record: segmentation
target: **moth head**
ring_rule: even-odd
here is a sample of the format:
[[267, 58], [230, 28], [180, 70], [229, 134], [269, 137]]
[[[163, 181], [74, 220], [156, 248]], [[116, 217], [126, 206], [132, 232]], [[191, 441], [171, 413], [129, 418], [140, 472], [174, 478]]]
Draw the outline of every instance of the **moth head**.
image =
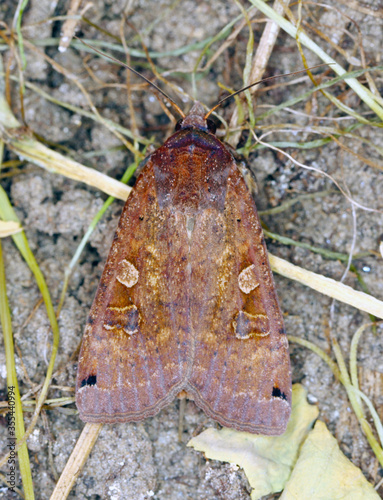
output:
[[197, 101], [196, 101], [187, 116], [179, 120], [176, 125], [176, 131], [189, 128], [195, 128], [213, 133], [214, 135], [216, 130], [216, 125], [214, 121], [208, 118], [208, 119], [205, 118], [206, 112], [201, 104]]

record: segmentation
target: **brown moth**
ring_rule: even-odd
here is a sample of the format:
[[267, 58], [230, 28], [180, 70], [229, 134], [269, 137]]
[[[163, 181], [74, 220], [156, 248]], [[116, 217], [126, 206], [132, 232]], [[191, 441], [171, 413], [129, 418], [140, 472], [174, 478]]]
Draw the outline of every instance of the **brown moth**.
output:
[[197, 102], [188, 115], [179, 123], [178, 130], [160, 148], [150, 155], [124, 207], [106, 265], [86, 325], [79, 361], [76, 392], [76, 400], [81, 419], [86, 422], [105, 423], [139, 421], [156, 414], [182, 391], [186, 392], [204, 412], [222, 425], [243, 431], [277, 436], [285, 431], [291, 409], [291, 376], [288, 344], [255, 204], [234, 157], [226, 146], [211, 131], [202, 106]]

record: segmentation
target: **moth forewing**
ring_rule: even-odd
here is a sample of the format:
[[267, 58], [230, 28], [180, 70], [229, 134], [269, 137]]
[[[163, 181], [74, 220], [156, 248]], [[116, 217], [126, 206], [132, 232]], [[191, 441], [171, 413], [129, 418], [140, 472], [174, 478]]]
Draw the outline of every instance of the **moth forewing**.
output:
[[261, 228], [253, 199], [230, 151], [208, 130], [202, 106], [196, 103], [175, 134], [149, 158], [126, 203], [89, 317], [80, 355], [76, 396], [81, 419], [88, 422], [112, 422], [137, 421], [155, 414], [184, 389], [206, 413], [223, 425], [245, 431], [270, 435], [281, 434], [286, 428], [291, 406], [291, 376], [287, 341]]

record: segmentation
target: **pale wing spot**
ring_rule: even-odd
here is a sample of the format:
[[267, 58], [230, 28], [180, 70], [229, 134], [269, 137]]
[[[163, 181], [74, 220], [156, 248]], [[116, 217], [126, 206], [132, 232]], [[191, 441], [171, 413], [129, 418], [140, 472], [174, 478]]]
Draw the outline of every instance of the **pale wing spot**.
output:
[[257, 281], [255, 273], [255, 268], [254, 263], [243, 270], [241, 272], [238, 277], [238, 281], [239, 287], [242, 292], [247, 294], [260, 285]]
[[139, 273], [135, 266], [128, 261], [124, 259], [120, 264], [118, 273], [116, 277], [119, 282], [129, 288], [133, 287], [138, 281]]

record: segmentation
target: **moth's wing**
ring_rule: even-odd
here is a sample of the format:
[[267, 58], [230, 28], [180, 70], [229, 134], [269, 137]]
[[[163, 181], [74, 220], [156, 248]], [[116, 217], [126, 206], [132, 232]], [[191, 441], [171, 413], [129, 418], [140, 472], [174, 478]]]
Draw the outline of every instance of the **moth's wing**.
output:
[[291, 405], [291, 378], [288, 345], [263, 236], [255, 205], [242, 177], [234, 163], [228, 177], [225, 210], [207, 209], [196, 216], [191, 252], [192, 280], [191, 305], [192, 323], [195, 339], [193, 348], [194, 362], [186, 390], [193, 395], [195, 401], [205, 412], [224, 426], [233, 427], [239, 430], [275, 436], [284, 432], [289, 418]]
[[[76, 400], [81, 419], [88, 422], [114, 422], [137, 421], [155, 414], [164, 406], [170, 402], [183, 387], [190, 343], [190, 329], [187, 311], [188, 303], [188, 289], [179, 284], [186, 281], [186, 264], [188, 252], [188, 242], [185, 222], [179, 214], [158, 208], [153, 167], [150, 160], [145, 169], [145, 175], [140, 176], [124, 208], [114, 240], [87, 323], [79, 359], [76, 394]], [[177, 309], [171, 306], [177, 304]]]

